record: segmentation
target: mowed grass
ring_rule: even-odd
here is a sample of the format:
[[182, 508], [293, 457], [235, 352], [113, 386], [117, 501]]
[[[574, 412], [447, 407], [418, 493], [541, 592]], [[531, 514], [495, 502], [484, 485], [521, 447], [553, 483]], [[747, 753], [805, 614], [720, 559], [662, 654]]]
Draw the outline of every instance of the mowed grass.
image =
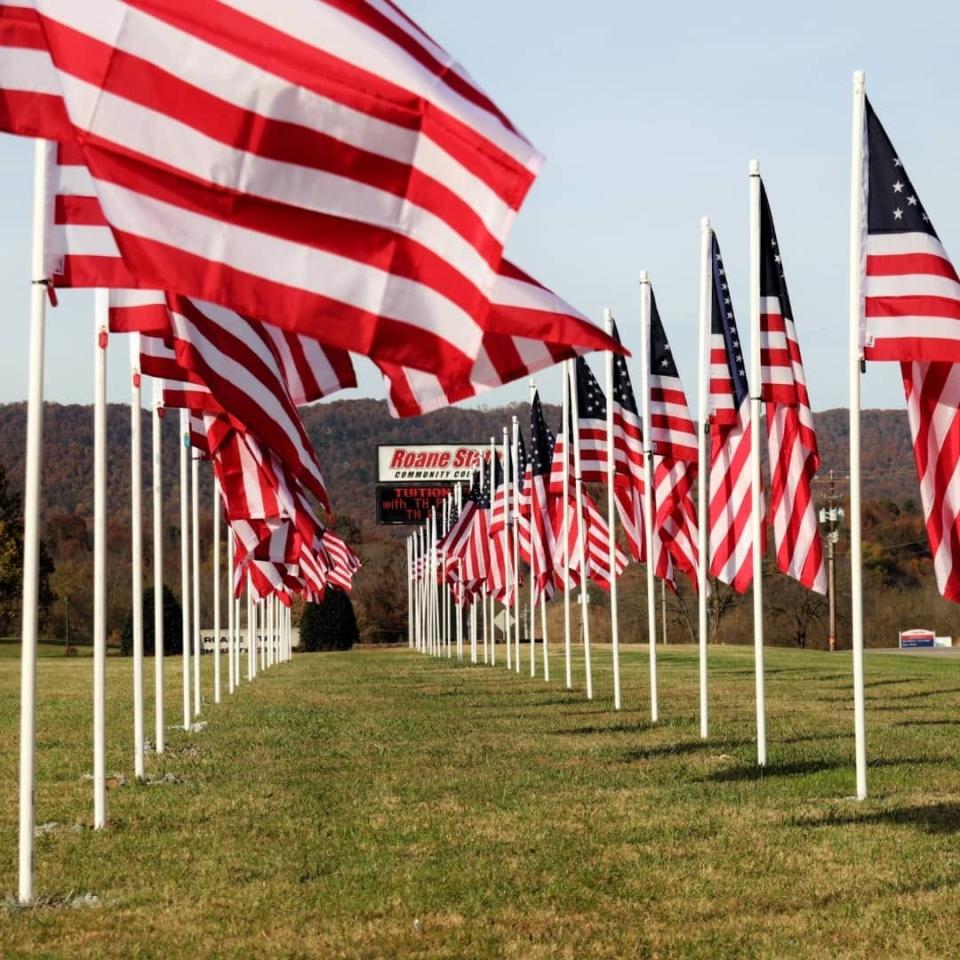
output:
[[[110, 830], [92, 832], [90, 782], [90, 660], [41, 660], [37, 821], [57, 823], [37, 841], [37, 887], [49, 906], [0, 912], [0, 957], [335, 958], [956, 957], [960, 952], [960, 764], [960, 661], [894, 656], [867, 657], [871, 799], [854, 802], [850, 655], [769, 649], [767, 658], [770, 766], [761, 774], [755, 766], [752, 654], [747, 648], [711, 649], [711, 738], [698, 739], [696, 650], [684, 647], [660, 649], [661, 724], [650, 726], [645, 648], [630, 646], [624, 654], [624, 711], [613, 713], [609, 649], [595, 650], [595, 701], [562, 689], [562, 655], [553, 647], [551, 684], [505, 672], [502, 647], [496, 668], [473, 667], [398, 650], [303, 656], [271, 670], [219, 706], [205, 705], [206, 730], [192, 735], [170, 728], [167, 755], [147, 757], [153, 785], [123, 784], [110, 792]], [[0, 661], [0, 891], [16, 890], [18, 664]], [[109, 660], [109, 772], [132, 771], [130, 660]], [[180, 718], [179, 661], [167, 664], [170, 726]], [[90, 892], [99, 906], [62, 907], [61, 899]]]

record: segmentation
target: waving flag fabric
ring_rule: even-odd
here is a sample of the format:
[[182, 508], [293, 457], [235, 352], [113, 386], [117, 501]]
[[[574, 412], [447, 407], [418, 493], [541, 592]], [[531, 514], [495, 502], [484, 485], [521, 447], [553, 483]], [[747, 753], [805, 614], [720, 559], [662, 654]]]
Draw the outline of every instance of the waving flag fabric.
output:
[[710, 460], [708, 522], [709, 573], [743, 594], [752, 583], [752, 495], [750, 461], [751, 441], [751, 420], [750, 399], [743, 352], [736, 324], [729, 287], [716, 234], [711, 234], [712, 283], [709, 397]]
[[960, 490], [956, 479], [960, 460], [960, 281], [898, 154], [868, 100], [865, 106], [864, 154], [866, 163], [866, 255], [864, 291], [863, 353], [867, 360], [900, 360], [929, 544], [939, 591], [947, 599], [960, 603]]
[[800, 352], [776, 234], [765, 190], [761, 183], [760, 240], [761, 354], [762, 396], [765, 401], [771, 474], [771, 511], [778, 568], [811, 590], [825, 594], [827, 586], [826, 571], [811, 483], [821, 463]]
[[673, 583], [672, 568], [676, 567], [687, 574], [695, 588], [697, 583], [697, 523], [692, 491], [695, 480], [698, 453], [696, 432], [670, 346], [651, 290], [650, 341], [649, 345], [650, 379], [651, 441], [654, 456], [653, 465], [654, 501], [654, 529], [664, 548], [653, 558], [657, 575]]
[[584, 484], [606, 483], [607, 473], [606, 401], [601, 387], [584, 359], [579, 356], [575, 362], [575, 388], [577, 397], [579, 441], [580, 446], [581, 478]]
[[[538, 338], [536, 329], [502, 328], [489, 302], [506, 236], [540, 161], [534, 150], [457, 66], [391, 5], [315, 0], [287, 6], [252, 0], [245, 11], [209, 0], [186, 8], [171, 0], [144, 5], [120, 0], [96, 0], [80, 5], [61, 0], [39, 0], [31, 37], [28, 8], [17, 5], [18, 29], [0, 34], [7, 70], [0, 69], [5, 109], [0, 116], [5, 129], [78, 143], [106, 221], [139, 286], [167, 288], [176, 276], [178, 293], [223, 304], [255, 318], [310, 334], [333, 346], [416, 369], [443, 370], [453, 384], [470, 376], [484, 331]], [[21, 93], [35, 110], [37, 88], [53, 99], [58, 88], [70, 120], [65, 130], [63, 105], [52, 107], [38, 131], [36, 114], [17, 116]], [[602, 346], [603, 337], [593, 328], [581, 345]], [[567, 341], [557, 324], [544, 340]]]

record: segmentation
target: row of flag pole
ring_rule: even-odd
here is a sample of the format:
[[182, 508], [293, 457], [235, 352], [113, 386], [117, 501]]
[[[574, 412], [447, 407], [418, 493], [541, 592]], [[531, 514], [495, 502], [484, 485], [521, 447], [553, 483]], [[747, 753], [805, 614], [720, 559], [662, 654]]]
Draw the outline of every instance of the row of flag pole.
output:
[[[646, 272], [641, 275], [640, 340], [641, 406], [639, 415], [623, 356], [606, 353], [606, 392], [601, 390], [583, 358], [567, 361], [562, 384], [561, 422], [555, 438], [545, 429], [538, 394], [531, 386], [530, 460], [514, 418], [512, 444], [497, 457], [492, 438], [489, 460], [474, 477], [464, 505], [460, 488], [407, 543], [411, 646], [423, 652], [451, 656], [451, 622], [459, 635], [469, 610], [470, 662], [477, 663], [477, 602], [482, 608], [483, 663], [495, 663], [494, 600], [515, 608], [518, 627], [521, 559], [530, 578], [529, 659], [532, 676], [536, 665], [535, 606], [563, 589], [565, 686], [572, 688], [570, 588], [580, 586], [585, 696], [594, 698], [587, 586], [591, 578], [610, 592], [614, 709], [622, 708], [617, 585], [620, 572], [614, 507], [633, 560], [646, 563], [651, 720], [659, 719], [654, 578], [673, 584], [676, 570], [688, 574], [698, 595], [700, 734], [709, 737], [707, 602], [710, 576], [753, 596], [757, 764], [767, 765], [762, 570], [768, 526], [772, 534], [776, 567], [807, 589], [825, 594], [827, 574], [811, 486], [821, 460], [777, 233], [757, 160], [748, 170], [750, 219], [749, 354], [742, 347], [717, 236], [706, 217], [700, 225], [698, 420], [692, 418]], [[927, 529], [940, 593], [960, 601], [960, 502], [953, 479], [960, 465], [960, 282], [888, 137], [865, 97], [863, 73], [854, 75], [850, 297], [850, 444], [853, 686], [857, 797], [867, 797], [864, 689], [860, 480], [859, 383], [867, 359], [901, 361]], [[507, 666], [519, 670], [521, 640], [504, 619]], [[605, 482], [609, 517], [604, 525], [586, 486]], [[760, 449], [765, 432], [770, 466], [769, 490], [763, 488]], [[543, 615], [543, 676], [550, 678], [546, 620]], [[593, 541], [607, 557], [606, 571], [594, 567]], [[612, 339], [619, 337], [608, 310], [604, 322]], [[442, 620], [423, 613], [443, 606]]]
[[[411, 417], [486, 391], [592, 349], [611, 345], [602, 330], [503, 256], [510, 230], [541, 165], [541, 155], [466, 71], [392, 2], [316, 0], [306, 17], [266, 0], [184, 9], [169, 3], [146, 10], [131, 0], [0, 0], [0, 131], [38, 139], [35, 168], [22, 635], [19, 900], [32, 901], [37, 615], [45, 298], [72, 287], [98, 288], [95, 471], [95, 827], [105, 827], [105, 486], [105, 349], [109, 332], [137, 333], [137, 371], [162, 381], [162, 409], [185, 409], [183, 443], [210, 461], [227, 523], [231, 595], [265, 596], [319, 598], [328, 583], [347, 590], [360, 561], [315, 512], [332, 513], [321, 469], [296, 407], [355, 384], [351, 355], [367, 356], [382, 372], [393, 414]], [[198, 552], [196, 481], [201, 467], [180, 450], [185, 723], [199, 703], [198, 661], [188, 656], [198, 625]], [[142, 695], [135, 692], [136, 768], [141, 767]], [[142, 658], [134, 655], [136, 684], [142, 681]], [[134, 607], [140, 578], [134, 565]]]
[[[459, 64], [392, 3], [318, 0], [305, 18], [267, 0], [182, 11], [163, 3], [146, 10], [131, 0], [1, 0], [0, 10], [0, 130], [40, 139], [36, 164], [25, 504], [20, 811], [20, 900], [32, 900], [37, 606], [45, 298], [61, 286], [110, 289], [98, 298], [95, 502], [105, 509], [103, 352], [108, 329], [139, 333], [141, 371], [165, 381], [164, 407], [187, 409], [190, 440], [210, 458], [232, 534], [232, 591], [281, 596], [352, 578], [357, 559], [315, 514], [331, 510], [320, 467], [296, 408], [352, 382], [351, 352], [371, 358], [384, 375], [393, 412], [413, 416], [580, 357], [564, 382], [563, 420], [554, 442], [531, 421], [530, 483], [521, 491], [520, 444], [506, 437], [501, 477], [493, 454], [452, 525], [420, 545], [416, 570], [453, 578], [454, 607], [517, 603], [526, 522], [531, 588], [537, 601], [563, 590], [565, 681], [571, 687], [570, 590], [581, 587], [584, 652], [590, 654], [587, 580], [612, 590], [621, 565], [613, 530], [613, 502], [633, 560], [647, 563], [648, 610], [655, 605], [654, 580], [687, 575], [705, 598], [708, 573], [754, 595], [758, 762], [766, 763], [760, 559], [766, 521], [760, 479], [761, 417], [765, 418], [770, 463], [769, 516], [778, 568], [810, 589], [823, 589], [823, 561], [810, 492], [820, 457], [777, 240], [758, 169], [751, 169], [750, 379], [748, 384], [718, 247], [710, 266], [709, 388], [697, 422], [691, 416], [647, 276], [641, 279], [641, 414], [631, 393], [608, 383], [604, 410], [591, 408], [585, 351], [623, 351], [615, 340], [504, 257], [506, 239], [541, 164], [536, 150]], [[948, 599], [960, 600], [956, 487], [960, 282], [857, 76], [854, 97], [850, 251], [852, 603], [858, 796], [866, 796], [859, 465], [859, 381], [861, 361], [901, 361], [937, 585]], [[95, 520], [95, 821], [105, 825], [105, 804], [96, 798], [104, 771], [104, 513]], [[446, 542], [469, 509], [486, 531], [483, 551]], [[612, 424], [604, 463], [581, 437], [590, 417]], [[592, 469], [607, 470], [608, 520], [604, 519], [585, 486]], [[428, 591], [415, 616], [435, 642], [442, 606]], [[658, 718], [655, 627], [650, 617], [651, 717]], [[184, 611], [196, 624], [196, 582], [183, 578]], [[702, 724], [707, 733], [705, 648], [701, 642]], [[182, 490], [200, 466], [181, 463]], [[185, 715], [191, 705], [185, 643]], [[627, 367], [618, 354], [611, 379]], [[518, 666], [518, 636], [509, 663]]]

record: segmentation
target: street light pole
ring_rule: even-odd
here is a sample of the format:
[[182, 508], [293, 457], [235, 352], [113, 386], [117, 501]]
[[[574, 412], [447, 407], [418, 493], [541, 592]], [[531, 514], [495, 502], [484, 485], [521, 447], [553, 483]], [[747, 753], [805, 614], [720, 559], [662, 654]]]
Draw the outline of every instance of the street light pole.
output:
[[829, 491], [827, 499], [828, 506], [819, 510], [819, 517], [821, 525], [826, 525], [827, 529], [824, 537], [827, 547], [829, 624], [828, 629], [828, 645], [831, 652], [836, 651], [836, 607], [835, 584], [835, 547], [839, 537], [839, 524], [844, 516], [843, 508], [837, 506], [839, 498], [836, 492], [834, 473], [831, 469], [829, 479]]

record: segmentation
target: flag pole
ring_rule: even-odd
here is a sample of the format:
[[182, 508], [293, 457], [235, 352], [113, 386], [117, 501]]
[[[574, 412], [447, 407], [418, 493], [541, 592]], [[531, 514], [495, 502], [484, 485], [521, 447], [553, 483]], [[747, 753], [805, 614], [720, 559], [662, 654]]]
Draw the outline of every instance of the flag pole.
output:
[[246, 579], [246, 600], [247, 652], [247, 681], [252, 683], [256, 673], [256, 652], [254, 639], [255, 629], [250, 571], [248, 569]]
[[[504, 491], [504, 542], [506, 550], [506, 557], [505, 566], [513, 567], [510, 555], [512, 544], [510, 491], [512, 468], [511, 456], [508, 438], [508, 427], [502, 427], [502, 448]], [[513, 669], [511, 656], [512, 634], [512, 625], [510, 621], [509, 588], [512, 577], [512, 570], [504, 569], [505, 577], [506, 596], [503, 604], [504, 622], [504, 636], [506, 648], [506, 667], [509, 672]]]
[[707, 607], [707, 576], [709, 567], [708, 508], [709, 475], [708, 446], [710, 426], [709, 422], [708, 389], [710, 373], [711, 301], [712, 232], [709, 218], [703, 217], [701, 222], [699, 339], [699, 389], [698, 393], [699, 413], [698, 446], [698, 593], [700, 736], [705, 740], [709, 734], [708, 701], [708, 630]]
[[144, 689], [143, 670], [144, 666], [143, 609], [143, 541], [142, 492], [142, 424], [140, 359], [140, 333], [132, 333], [129, 340], [131, 368], [131, 573], [133, 636], [134, 735], [135, 777], [145, 779], [144, 746]]
[[562, 433], [564, 462], [562, 472], [562, 531], [563, 553], [564, 599], [564, 642], [565, 664], [565, 686], [568, 691], [572, 689], [571, 613], [569, 566], [570, 559], [569, 540], [569, 511], [568, 507], [569, 489], [570, 432], [569, 427], [570, 397], [568, 363], [564, 362], [561, 367], [562, 373]]
[[412, 549], [412, 538], [408, 537], [406, 542], [407, 575], [408, 597], [408, 648], [412, 649], [414, 644], [413, 621], [414, 614], [413, 605], [413, 572]]
[[[586, 695], [588, 700], [593, 700], [593, 689], [590, 638], [589, 607], [589, 598], [587, 570], [588, 533], [583, 506], [583, 487], [581, 471], [581, 459], [578, 398], [575, 387], [569, 391], [573, 429], [574, 475], [574, 484], [578, 531], [580, 546], [580, 601], [584, 656]], [[571, 383], [575, 383], [575, 369], [573, 360], [567, 360], [568, 372]]]
[[521, 641], [520, 578], [519, 533], [519, 501], [521, 477], [519, 475], [519, 424], [517, 416], [512, 416], [512, 445], [513, 499], [512, 534], [514, 567], [513, 571], [514, 583], [514, 637], [515, 671], [519, 675], [521, 667], [520, 657]]
[[856, 795], [861, 801], [867, 797], [867, 766], [863, 624], [860, 432], [862, 351], [860, 339], [860, 327], [863, 315], [863, 288], [864, 252], [863, 248], [864, 196], [864, 149], [865, 73], [857, 70], [853, 76], [849, 305], [849, 391], [851, 606], [851, 626], [854, 684], [854, 708], [856, 751]]
[[[464, 620], [463, 614], [464, 592], [462, 578], [459, 582], [458, 598], [456, 602], [457, 614], [457, 654], [458, 660], [463, 660], [464, 656]], [[458, 483], [455, 488], [455, 500], [458, 518], [462, 511], [462, 486]]]
[[30, 326], [28, 373], [27, 429], [25, 464], [21, 666], [19, 789], [18, 897], [20, 904], [30, 904], [34, 898], [36, 699], [39, 572], [40, 483], [42, 463], [44, 352], [47, 287], [45, 261], [47, 225], [50, 221], [48, 201], [48, 167], [57, 146], [51, 141], [36, 140], [34, 148], [34, 180], [31, 267]]
[[650, 333], [651, 293], [649, 274], [643, 270], [640, 275], [641, 296], [640, 313], [641, 355], [641, 381], [644, 452], [644, 524], [646, 549], [649, 668], [650, 672], [651, 722], [657, 722], [659, 718], [656, 637], [653, 520], [654, 499], [653, 494], [653, 455], [649, 393]]
[[233, 694], [236, 687], [235, 663], [236, 655], [236, 634], [235, 601], [233, 585], [234, 555], [233, 533], [228, 520], [226, 526], [227, 556], [227, 589], [228, 611], [228, 693]]
[[[495, 490], [496, 438], [490, 436], [490, 498], [491, 502], [490, 513], [490, 517], [492, 520], [492, 507]], [[492, 666], [496, 666], [496, 635], [495, 612], [495, 600], [491, 592], [490, 597], [491, 652], [491, 658], [490, 662]]]
[[95, 293], [95, 344], [94, 441], [94, 617], [93, 641], [94, 653], [94, 829], [104, 829], [107, 823], [106, 772], [106, 478], [106, 354], [108, 333], [109, 293], [107, 289], [97, 289]]
[[161, 443], [162, 381], [154, 379], [152, 383], [151, 427], [152, 457], [153, 556], [154, 576], [154, 649], [155, 750], [158, 755], [165, 751], [164, 658], [163, 588], [162, 464]]
[[[616, 465], [615, 460], [613, 415], [614, 393], [614, 353], [608, 350], [605, 354], [607, 476], [607, 497], [609, 538], [609, 561], [611, 574], [610, 593], [610, 616], [614, 694], [614, 710], [621, 710], [621, 688], [618, 607], [618, 587], [616, 571], [616, 534], [614, 488]], [[604, 312], [604, 328], [608, 336], [613, 336], [613, 319], [612, 312], [608, 307]]]
[[189, 541], [190, 535], [189, 512], [189, 465], [190, 449], [189, 412], [184, 408], [180, 409], [180, 525], [181, 571], [182, 639], [183, 720], [183, 729], [189, 732], [191, 723], [190, 644], [191, 640], [190, 617]]
[[750, 204], [750, 308], [751, 330], [751, 460], [752, 494], [751, 521], [752, 537], [753, 579], [752, 585], [754, 624], [757, 749], [757, 764], [763, 768], [767, 762], [765, 691], [764, 672], [762, 572], [762, 504], [760, 448], [760, 424], [762, 393], [761, 349], [760, 338], [760, 173], [758, 160], [751, 160], [749, 166]]
[[[529, 591], [530, 603], [529, 616], [530, 638], [530, 676], [532, 680], [536, 675], [536, 644], [535, 639], [536, 617], [536, 606], [535, 583], [533, 564], [533, 531], [532, 508], [532, 468], [531, 470], [531, 488], [527, 492], [531, 505], [530, 536]], [[528, 381], [531, 411], [536, 389], [535, 380], [531, 377]], [[530, 438], [532, 446], [533, 440], [532, 433]]]
[[213, 593], [214, 615], [213, 619], [214, 635], [214, 703], [219, 704], [221, 700], [221, 652], [220, 648], [221, 606], [220, 589], [221, 585], [220, 558], [220, 532], [222, 507], [218, 481], [214, 475], [213, 482]]
[[199, 539], [199, 462], [198, 451], [193, 451], [191, 460], [192, 554], [193, 648], [193, 711], [195, 716], [201, 714], [201, 647], [200, 634], [201, 630], [200, 619], [200, 581], [199, 572], [200, 562]]

